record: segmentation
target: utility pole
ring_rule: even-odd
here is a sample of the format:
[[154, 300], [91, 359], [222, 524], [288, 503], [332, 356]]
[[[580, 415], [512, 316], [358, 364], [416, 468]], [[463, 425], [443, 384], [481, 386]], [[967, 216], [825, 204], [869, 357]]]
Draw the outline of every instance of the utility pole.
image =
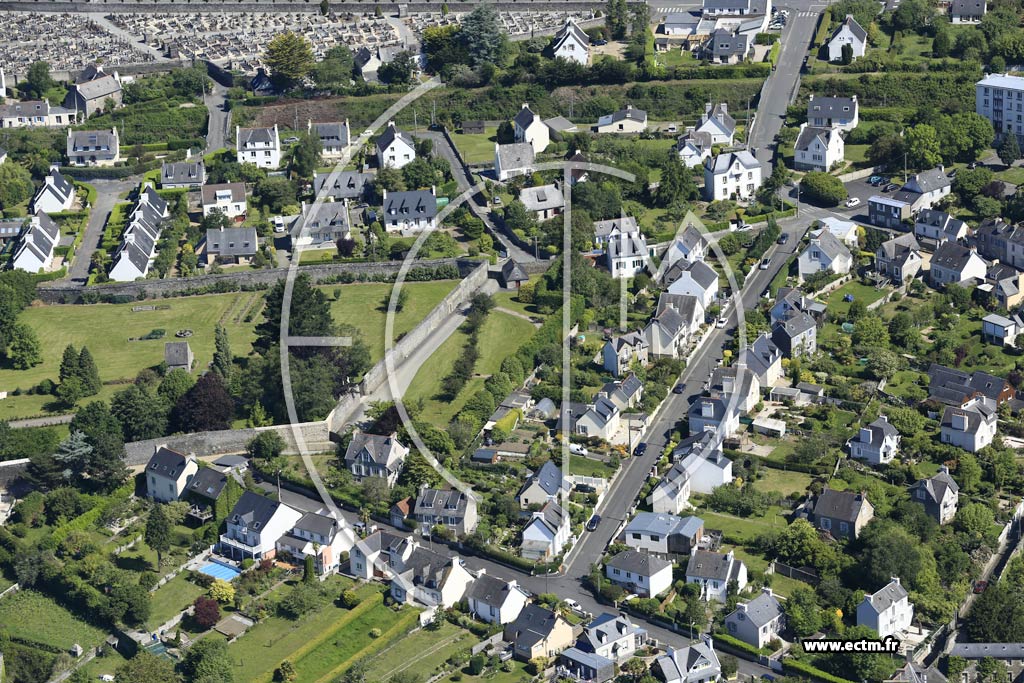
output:
[[904, 155], [904, 184], [906, 184], [907, 180], [907, 153], [905, 150]]

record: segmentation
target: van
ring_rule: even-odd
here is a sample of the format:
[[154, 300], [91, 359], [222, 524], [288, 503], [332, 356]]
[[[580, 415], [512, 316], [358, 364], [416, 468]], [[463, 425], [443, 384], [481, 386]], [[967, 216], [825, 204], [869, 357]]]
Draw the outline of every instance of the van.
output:
[[578, 444], [570, 443], [569, 448], [570, 453], [577, 455], [585, 456], [589, 455], [588, 449]]

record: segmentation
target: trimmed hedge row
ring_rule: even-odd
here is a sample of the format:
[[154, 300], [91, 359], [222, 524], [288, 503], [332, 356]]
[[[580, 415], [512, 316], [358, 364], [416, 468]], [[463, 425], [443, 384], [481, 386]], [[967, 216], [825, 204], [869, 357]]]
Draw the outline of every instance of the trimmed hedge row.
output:
[[824, 671], [812, 665], [797, 659], [787, 658], [782, 661], [784, 674], [792, 672], [809, 676], [814, 679], [828, 683], [856, 683], [854, 682], [834, 675]]
[[128, 500], [134, 492], [135, 486], [134, 478], [129, 481], [105, 497], [103, 501], [84, 513], [56, 527], [51, 535], [59, 543], [74, 531], [83, 531], [93, 526], [100, 517], [114, 505]]
[[719, 643], [724, 643], [731, 647], [749, 654], [755, 657], [763, 656], [767, 656], [772, 653], [764, 648], [757, 648], [744, 641], [740, 640], [729, 634], [724, 632], [716, 632], [713, 637], [716, 645]]

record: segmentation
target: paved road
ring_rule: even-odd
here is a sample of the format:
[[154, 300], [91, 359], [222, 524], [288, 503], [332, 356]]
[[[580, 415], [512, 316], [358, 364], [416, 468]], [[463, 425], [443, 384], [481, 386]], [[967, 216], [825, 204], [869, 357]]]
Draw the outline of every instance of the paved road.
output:
[[8, 425], [12, 428], [27, 428], [51, 426], [70, 423], [74, 419], [74, 414], [60, 415], [9, 421]]
[[789, 20], [782, 34], [782, 47], [777, 67], [766, 82], [758, 107], [756, 119], [749, 140], [749, 145], [756, 153], [757, 158], [764, 166], [766, 173], [770, 173], [773, 156], [773, 143], [784, 122], [787, 108], [800, 80], [800, 70], [816, 27], [820, 10], [794, 8], [790, 12]]
[[204, 101], [209, 112], [206, 153], [228, 147], [228, 128], [230, 124], [230, 111], [226, 110], [227, 88], [213, 80], [212, 92], [204, 96]]
[[77, 284], [84, 286], [88, 278], [92, 256], [101, 242], [106, 223], [114, 205], [128, 192], [137, 185], [138, 180], [125, 179], [121, 180], [94, 180], [90, 182], [97, 189], [97, 199], [90, 211], [90, 216], [82, 242], [75, 254], [74, 259], [67, 277]]

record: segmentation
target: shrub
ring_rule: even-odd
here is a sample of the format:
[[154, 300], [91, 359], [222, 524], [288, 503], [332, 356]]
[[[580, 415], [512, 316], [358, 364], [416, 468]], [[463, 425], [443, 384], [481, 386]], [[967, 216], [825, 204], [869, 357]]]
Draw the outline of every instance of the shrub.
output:
[[196, 598], [193, 607], [193, 616], [197, 624], [205, 629], [212, 628], [220, 619], [220, 607], [216, 600], [202, 596]]
[[483, 655], [475, 655], [469, 660], [468, 670], [471, 676], [480, 676], [483, 672], [486, 660]]
[[800, 184], [801, 194], [813, 202], [819, 203], [830, 206], [835, 206], [846, 199], [848, 195], [844, 185], [837, 177], [824, 172], [812, 171], [806, 174]]
[[375, 639], [380, 637], [382, 633], [380, 628], [375, 628], [370, 629], [369, 636], [374, 639]]

